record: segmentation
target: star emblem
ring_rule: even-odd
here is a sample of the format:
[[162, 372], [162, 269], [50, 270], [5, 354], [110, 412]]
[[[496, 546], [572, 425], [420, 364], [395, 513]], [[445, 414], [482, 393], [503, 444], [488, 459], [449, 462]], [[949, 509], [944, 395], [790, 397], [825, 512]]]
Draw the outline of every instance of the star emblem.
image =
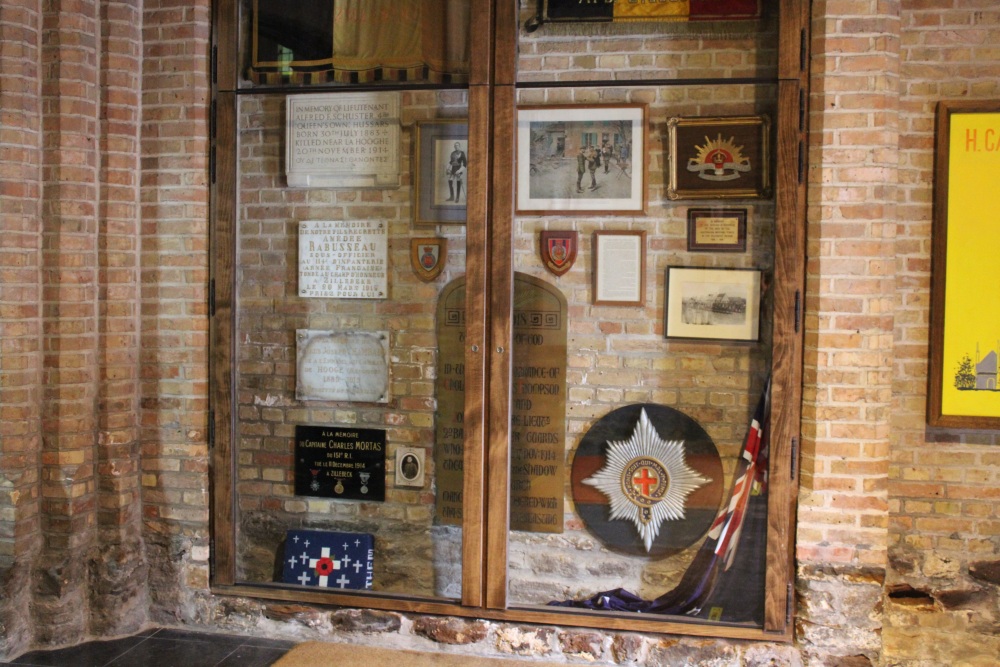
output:
[[622, 441], [608, 440], [605, 467], [582, 482], [598, 489], [608, 497], [611, 509], [610, 518], [633, 521], [648, 553], [657, 536], [662, 521], [685, 519], [685, 503], [689, 494], [710, 481], [686, 464], [684, 443], [680, 440], [665, 441], [661, 438], [642, 409], [631, 438]]

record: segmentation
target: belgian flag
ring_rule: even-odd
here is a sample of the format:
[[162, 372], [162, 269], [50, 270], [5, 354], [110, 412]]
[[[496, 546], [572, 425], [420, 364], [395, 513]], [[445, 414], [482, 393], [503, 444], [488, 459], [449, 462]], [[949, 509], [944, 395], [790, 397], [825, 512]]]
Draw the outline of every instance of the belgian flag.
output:
[[689, 21], [755, 19], [761, 16], [760, 0], [543, 0], [544, 6], [541, 21], [594, 21], [599, 22], [622, 21]]

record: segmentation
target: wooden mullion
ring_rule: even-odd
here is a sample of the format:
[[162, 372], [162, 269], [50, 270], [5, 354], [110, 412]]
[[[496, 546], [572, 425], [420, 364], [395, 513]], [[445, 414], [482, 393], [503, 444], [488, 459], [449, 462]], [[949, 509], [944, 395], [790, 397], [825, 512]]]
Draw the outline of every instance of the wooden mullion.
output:
[[239, 0], [216, 0], [214, 4], [215, 11], [213, 23], [214, 36], [213, 51], [215, 79], [216, 89], [224, 91], [234, 91], [238, 86], [240, 65], [239, 46], [240, 41], [239, 30]]
[[810, 0], [780, 0], [778, 9], [779, 17], [778, 77], [783, 80], [792, 79], [800, 80], [808, 71], [808, 44], [810, 9]]
[[483, 400], [486, 384], [485, 348], [486, 342], [486, 325], [489, 315], [484, 299], [477, 297], [486, 289], [488, 212], [486, 183], [489, 179], [485, 160], [477, 160], [475, 156], [488, 155], [489, 139], [486, 123], [473, 121], [489, 115], [488, 89], [482, 86], [472, 86], [469, 92], [469, 155], [473, 157], [468, 171], [466, 257], [466, 339], [464, 347], [465, 379], [463, 489], [463, 535], [462, 602], [469, 606], [482, 606], [484, 542], [485, 523], [484, 508], [486, 489], [481, 480], [485, 477], [485, 405]]
[[486, 608], [506, 609], [509, 524], [510, 434], [513, 285], [512, 229], [514, 206], [515, 88], [517, 41], [517, 4], [504, 0], [495, 0], [496, 26], [494, 34], [494, 77], [492, 89], [492, 133], [491, 225], [489, 254], [491, 267], [489, 296], [490, 322], [488, 406], [487, 475], [487, 547], [484, 565], [486, 573]]
[[[493, 69], [491, 49], [474, 50], [470, 67], [470, 85], [468, 95], [469, 154], [471, 158], [467, 176], [466, 275], [466, 342], [464, 347], [465, 373], [464, 442], [463, 481], [462, 604], [469, 607], [482, 607], [484, 599], [484, 572], [486, 532], [485, 507], [487, 488], [482, 482], [486, 474], [486, 404], [483, 399], [487, 384], [486, 352], [487, 326], [490, 316], [486, 300], [480, 296], [488, 290], [489, 255], [487, 251], [490, 213], [489, 196], [490, 160], [477, 157], [491, 155], [490, 127], [492, 123], [490, 84]], [[472, 15], [471, 35], [493, 34], [493, 16], [489, 0], [475, 0]]]
[[773, 319], [770, 456], [764, 631], [791, 637], [794, 600], [794, 544], [801, 430], [801, 418], [803, 346], [802, 317], [805, 276], [805, 182], [806, 136], [810, 0], [779, 0], [778, 96], [776, 129], [775, 218], [774, 310]]
[[235, 93], [225, 92], [216, 95], [214, 144], [216, 181], [213, 187], [211, 243], [212, 247], [210, 273], [212, 278], [214, 311], [210, 320], [210, 351], [212, 414], [214, 437], [212, 456], [212, 494], [213, 584], [230, 586], [235, 580], [235, 526], [234, 522], [235, 444], [234, 399], [235, 383], [235, 311], [234, 306], [236, 221], [238, 169], [237, 159], [238, 151], [236, 131], [237, 101]]

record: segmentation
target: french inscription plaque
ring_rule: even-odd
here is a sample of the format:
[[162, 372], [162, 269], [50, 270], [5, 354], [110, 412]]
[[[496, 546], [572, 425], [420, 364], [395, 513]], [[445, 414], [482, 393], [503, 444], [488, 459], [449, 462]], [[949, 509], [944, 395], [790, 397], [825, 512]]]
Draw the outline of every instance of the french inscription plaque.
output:
[[400, 138], [399, 95], [391, 92], [339, 93], [292, 95], [287, 96], [286, 155], [286, 175], [289, 187], [348, 187], [353, 188], [398, 186], [400, 182], [399, 153]]
[[388, 292], [388, 226], [385, 221], [371, 220], [351, 220], [347, 221], [303, 221], [299, 222], [298, 293], [300, 297], [315, 298], [369, 299], [386, 299]]
[[389, 380], [388, 331], [368, 332], [341, 332], [301, 329], [296, 331], [297, 355], [296, 400], [315, 400], [387, 403], [389, 399]]
[[[516, 273], [514, 284], [514, 341], [511, 440], [511, 529], [537, 532], [562, 532], [564, 506], [567, 307], [565, 297], [552, 285], [522, 273]], [[443, 523], [460, 523], [462, 512], [462, 476], [463, 450], [465, 285], [463, 277], [449, 283], [441, 294], [438, 307], [439, 360], [437, 386], [438, 410], [435, 454], [438, 518]]]
[[386, 430], [333, 426], [296, 425], [295, 430], [295, 495], [362, 500], [385, 501]]

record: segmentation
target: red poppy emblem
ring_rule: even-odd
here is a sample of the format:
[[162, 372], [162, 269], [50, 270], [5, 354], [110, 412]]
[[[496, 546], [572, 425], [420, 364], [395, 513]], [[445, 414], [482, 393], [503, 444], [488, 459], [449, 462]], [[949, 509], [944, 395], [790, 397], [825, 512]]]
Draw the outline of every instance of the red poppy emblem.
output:
[[328, 576], [334, 571], [334, 562], [328, 557], [323, 557], [317, 560], [315, 567], [316, 574], [319, 576]]

